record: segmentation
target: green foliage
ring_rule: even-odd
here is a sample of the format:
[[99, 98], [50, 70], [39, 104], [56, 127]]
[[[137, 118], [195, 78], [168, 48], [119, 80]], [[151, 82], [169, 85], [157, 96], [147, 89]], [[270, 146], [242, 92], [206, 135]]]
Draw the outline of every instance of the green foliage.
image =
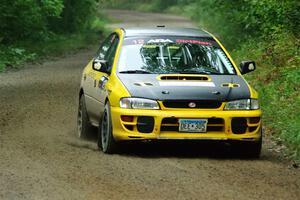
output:
[[29, 38], [37, 39], [47, 32], [47, 19], [53, 17], [59, 17], [63, 7], [62, 4], [62, 0], [44, 0], [40, 1], [32, 0], [14, 0], [16, 1], [3, 0], [0, 5], [0, 32], [2, 40], [1, 41], [5, 43], [10, 43], [16, 40], [20, 40], [24, 39]]
[[[63, 41], [67, 42], [72, 41], [71, 37], [76, 34], [79, 37], [95, 33], [104, 31], [104, 22], [103, 17], [99, 11], [97, 10], [98, 6], [97, 0], [12, 0], [2, 0], [0, 6], [0, 60], [0, 70], [3, 70], [5, 66], [14, 67], [26, 61], [33, 60], [36, 56], [34, 55], [43, 55], [43, 51], [47, 51], [44, 46], [49, 46], [50, 43], [60, 45]], [[62, 38], [64, 38], [59, 44], [55, 43]], [[34, 49], [38, 44], [40, 44], [39, 48]], [[62, 46], [57, 47], [61, 48]]]
[[97, 16], [96, 9], [98, 4], [96, 0], [16, 0], [12, 1], [8, 0], [3, 0], [0, 5], [0, 36], [2, 43], [11, 43], [17, 40], [26, 40], [30, 39], [35, 40], [46, 40], [51, 32], [60, 33], [68, 32], [70, 33], [86, 29], [88, 29], [92, 22]]
[[4, 45], [0, 45], [0, 72], [6, 69], [18, 69], [21, 64], [24, 64], [24, 62], [28, 62], [34, 61], [37, 59], [44, 59], [50, 56], [60, 56], [70, 52], [85, 48], [88, 46], [94, 45], [94, 41], [98, 41], [99, 37], [99, 32], [89, 31], [91, 32], [68, 34], [52, 35], [46, 42], [42, 41], [31, 42], [33, 41], [20, 41], [15, 44], [8, 47]]
[[105, 7], [113, 8], [132, 9], [134, 9], [144, 11], [154, 11], [158, 12], [166, 9], [172, 5], [177, 4], [178, 0], [106, 0], [102, 2]]
[[64, 8], [62, 13], [61, 14], [61, 18], [59, 18], [51, 22], [51, 27], [52, 25], [53, 29], [59, 32], [72, 32], [79, 31], [90, 26], [93, 20], [97, 15], [96, 13], [97, 9], [97, 5], [95, 0], [64, 0]]
[[299, 133], [300, 127], [300, 110], [297, 108], [300, 108], [300, 97], [298, 89], [300, 86], [300, 72], [299, 68], [294, 67], [292, 68], [284, 68], [280, 71], [278, 73], [277, 79], [273, 81], [266, 85], [262, 85], [263, 82], [257, 87], [262, 95], [261, 98], [262, 103], [265, 117], [265, 123], [268, 127], [273, 128], [273, 130], [276, 134], [280, 133], [280, 136], [292, 147], [296, 150], [298, 157], [300, 157], [300, 151], [299, 147], [300, 141]]
[[8, 47], [4, 46], [0, 46], [0, 72], [4, 70], [6, 68], [4, 67], [9, 67], [14, 68], [14, 66], [18, 65], [26, 61], [28, 61], [33, 60], [36, 56], [36, 54], [27, 52], [25, 49], [21, 48], [14, 47], [10, 46]]

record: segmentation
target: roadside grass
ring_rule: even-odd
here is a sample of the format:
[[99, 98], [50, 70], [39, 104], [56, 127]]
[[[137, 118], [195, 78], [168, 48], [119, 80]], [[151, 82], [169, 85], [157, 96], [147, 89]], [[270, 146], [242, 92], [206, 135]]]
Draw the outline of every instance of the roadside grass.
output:
[[[276, 77], [274, 77], [274, 80], [268, 80], [268, 78], [260, 75], [247, 77], [250, 83], [259, 91], [263, 112], [263, 121], [264, 125], [270, 129], [273, 136], [278, 137], [285, 142], [285, 144], [293, 151], [285, 152], [300, 160], [300, 97], [299, 93], [300, 81], [300, 69], [296, 67], [291, 67], [289, 68], [284, 68], [278, 71]], [[257, 81], [256, 77], [257, 78], [266, 78], [262, 81]], [[268, 70], [270, 74], [274, 72]]]
[[300, 85], [300, 58], [298, 50], [299, 48], [299, 39], [290, 37], [285, 34], [279, 34], [275, 40], [273, 45], [268, 42], [259, 42], [251, 40], [244, 44], [239, 48], [232, 51], [233, 57], [239, 62], [242, 60], [249, 59], [257, 61], [257, 71], [245, 76], [252, 86], [257, 89], [260, 95], [260, 99], [263, 112], [263, 125], [271, 132], [267, 133], [283, 141], [286, 146], [289, 147], [286, 153], [290, 156], [299, 160], [300, 162], [300, 95], [299, 91]]

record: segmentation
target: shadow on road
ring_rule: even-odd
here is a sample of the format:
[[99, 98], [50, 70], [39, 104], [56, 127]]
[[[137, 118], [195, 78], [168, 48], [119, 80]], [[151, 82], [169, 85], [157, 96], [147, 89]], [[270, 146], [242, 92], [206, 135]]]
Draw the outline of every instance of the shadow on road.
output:
[[157, 142], [133, 142], [125, 144], [122, 144], [118, 153], [118, 154], [126, 156], [138, 157], [149, 158], [172, 157], [181, 158], [205, 158], [228, 159], [234, 159], [253, 160], [253, 158], [250, 158], [241, 154], [241, 152], [235, 152], [228, 143], [213, 141], [161, 141]]
[[[167, 140], [162, 140], [158, 141], [137, 141], [123, 142], [119, 144], [119, 148], [117, 154], [123, 156], [137, 157], [148, 158], [161, 158], [165, 157], [184, 158], [201, 158], [224, 159], [251, 160], [257, 160], [257, 158], [252, 158], [243, 154], [243, 152], [236, 151], [229, 142], [220, 141], [204, 140], [193, 141]], [[91, 147], [91, 143], [97, 143], [97, 131], [98, 130], [94, 129], [93, 134], [89, 135], [84, 141], [92, 142], [88, 144], [68, 144], [74, 147], [81, 148], [89, 149], [93, 151], [101, 151], [94, 145]], [[263, 155], [267, 152], [263, 152], [265, 153], [258, 159], [263, 160], [274, 160], [272, 155]]]

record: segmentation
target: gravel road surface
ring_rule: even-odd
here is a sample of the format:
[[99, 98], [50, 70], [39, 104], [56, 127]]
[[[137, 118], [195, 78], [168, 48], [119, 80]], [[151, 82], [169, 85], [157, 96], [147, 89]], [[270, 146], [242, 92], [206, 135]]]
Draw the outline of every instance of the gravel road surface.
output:
[[[97, 48], [89, 48], [75, 53], [56, 58], [52, 58], [42, 64], [29, 65], [18, 71], [13, 71], [0, 74], [0, 199], [26, 199], [30, 200], [57, 199], [85, 199], [89, 200], [98, 199], [138, 199], [181, 199], [294, 199], [300, 199], [300, 170], [292, 167], [289, 161], [282, 160], [279, 155], [268, 148], [270, 142], [265, 142], [261, 160], [250, 160], [227, 156], [225, 145], [199, 143], [197, 147], [184, 144], [139, 144], [128, 147], [119, 155], [105, 155], [97, 149], [95, 139], [81, 140], [76, 137], [77, 96], [82, 69], [95, 52]], [[110, 27], [125, 26], [137, 26], [159, 24], [171, 26], [192, 27], [193, 25], [189, 20], [177, 16], [158, 14], [145, 14], [137, 12], [110, 10], [106, 12], [117, 21], [124, 21], [109, 25]]]

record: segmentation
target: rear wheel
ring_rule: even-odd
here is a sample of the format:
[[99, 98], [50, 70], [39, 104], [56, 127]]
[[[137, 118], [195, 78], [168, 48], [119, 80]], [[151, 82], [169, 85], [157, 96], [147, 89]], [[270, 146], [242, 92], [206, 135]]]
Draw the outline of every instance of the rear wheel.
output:
[[86, 108], [84, 96], [83, 94], [80, 98], [79, 103], [78, 109], [77, 122], [77, 134], [79, 138], [81, 138], [85, 139], [89, 137], [90, 136], [92, 127], [89, 121], [89, 120]]
[[107, 102], [104, 109], [101, 122], [99, 126], [98, 141], [98, 145], [101, 150], [105, 153], [110, 154], [116, 153], [117, 149], [117, 144], [113, 137], [113, 130], [111, 117], [110, 106], [109, 102]]

